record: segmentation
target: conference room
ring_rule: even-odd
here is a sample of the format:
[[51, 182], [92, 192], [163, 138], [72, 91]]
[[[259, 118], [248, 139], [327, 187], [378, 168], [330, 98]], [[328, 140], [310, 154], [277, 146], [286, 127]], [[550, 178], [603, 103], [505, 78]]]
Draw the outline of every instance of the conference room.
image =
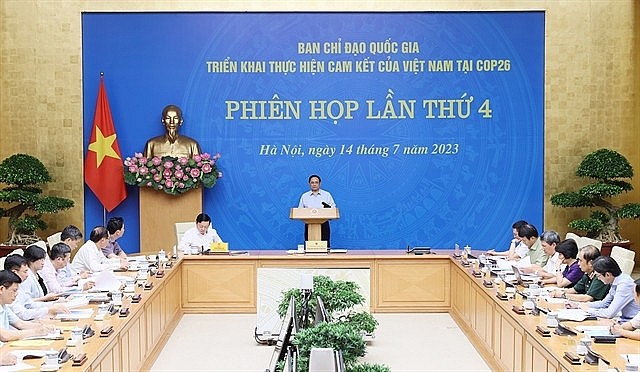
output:
[[[320, 270], [355, 277], [367, 296], [365, 305], [372, 314], [446, 314], [492, 370], [508, 366], [493, 363], [457, 313], [458, 283], [464, 282], [468, 298], [488, 297], [484, 308], [496, 313], [506, 304], [487, 300], [494, 289], [476, 288], [477, 282], [453, 255], [456, 246], [470, 246], [473, 253], [509, 248], [511, 223], [524, 218], [540, 229], [583, 234], [566, 226], [572, 219], [589, 216], [584, 208], [560, 208], [551, 204], [551, 195], [574, 189], [580, 179], [573, 173], [585, 155], [603, 147], [623, 153], [632, 165], [639, 164], [637, 109], [636, 63], [637, 7], [633, 1], [544, 4], [525, 2], [411, 2], [325, 3], [261, 2], [237, 4], [206, 2], [125, 4], [72, 2], [63, 9], [50, 3], [9, 1], [5, 4], [2, 54], [10, 57], [2, 63], [1, 159], [16, 153], [30, 153], [45, 163], [53, 178], [43, 193], [73, 199], [75, 207], [45, 218], [49, 228], [37, 233], [44, 238], [73, 223], [86, 234], [113, 216], [124, 216], [127, 232], [118, 241], [128, 255], [156, 255], [163, 249], [170, 257], [177, 242], [175, 223], [192, 223], [201, 211], [210, 215], [213, 227], [234, 255], [184, 256], [151, 290], [166, 301], [165, 285], [181, 294], [160, 316], [167, 325], [157, 336], [163, 345], [183, 318], [210, 314], [249, 314], [252, 328], [245, 331], [249, 341], [265, 316], [261, 306], [267, 297], [274, 308], [282, 284], [296, 286], [305, 271]], [[194, 188], [193, 176], [181, 182], [122, 180], [123, 193], [115, 193], [112, 178], [98, 175], [96, 184], [106, 186], [108, 198], [117, 196], [108, 209], [87, 183], [89, 161], [117, 164], [125, 180], [133, 174], [124, 162], [154, 156], [146, 151], [151, 140], [172, 131], [198, 149], [197, 173], [214, 175]], [[305, 239], [305, 223], [289, 217], [316, 173], [321, 190], [329, 192], [334, 200], [336, 217], [330, 221], [330, 253], [297, 254]], [[150, 368], [163, 348], [143, 346], [134, 369]], [[637, 218], [621, 221], [621, 232], [634, 249], [640, 235]], [[114, 133], [103, 131], [98, 98], [103, 91]], [[638, 177], [629, 180], [635, 189], [616, 198], [621, 205], [638, 199]], [[92, 150], [100, 138], [114, 140], [116, 154]], [[433, 254], [406, 254], [407, 247], [430, 247]], [[48, 74], [23, 61], [47, 61]], [[165, 120], [168, 105], [177, 105], [176, 117]], [[424, 281], [443, 284], [426, 290]], [[284, 267], [289, 271], [283, 279], [276, 273]], [[29, 34], [31, 27], [51, 31]], [[267, 327], [278, 328], [279, 317]], [[340, 62], [341, 72], [329, 66]], [[507, 312], [504, 322], [516, 320]]]

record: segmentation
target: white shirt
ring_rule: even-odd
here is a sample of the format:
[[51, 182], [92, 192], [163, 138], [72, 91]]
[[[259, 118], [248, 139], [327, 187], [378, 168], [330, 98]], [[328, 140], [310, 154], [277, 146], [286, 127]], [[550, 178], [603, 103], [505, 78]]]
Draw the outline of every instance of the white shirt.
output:
[[520, 241], [514, 250], [515, 254], [516, 254], [521, 258], [525, 257], [527, 255], [529, 248], [524, 243]]
[[205, 235], [200, 234], [196, 226], [194, 226], [186, 231], [179, 242], [178, 249], [184, 252], [185, 251], [189, 252], [192, 247], [204, 247], [205, 250], [209, 248], [210, 244], [213, 242], [222, 242], [222, 239], [218, 235], [216, 230], [210, 227], [207, 231]]
[[320, 189], [316, 192], [308, 191], [302, 194], [299, 203], [298, 208], [322, 208], [325, 206], [321, 203], [324, 202], [335, 208], [336, 206], [335, 202], [331, 195], [327, 190]]
[[631, 326], [636, 330], [640, 329], [640, 312], [633, 317], [630, 321]]
[[79, 273], [74, 273], [71, 267], [70, 263], [58, 270], [56, 275], [58, 281], [62, 287], [70, 288], [76, 285], [79, 278]]
[[[10, 308], [9, 306], [5, 305], [0, 305], [0, 328], [9, 330], [13, 329], [12, 324], [19, 318], [15, 314]], [[1, 340], [0, 342], [0, 347], [4, 344]]]
[[57, 271], [54, 267], [49, 257], [45, 257], [43, 268], [39, 273], [41, 277], [42, 277], [49, 292], [56, 293], [60, 293], [64, 290], [57, 277]]
[[31, 298], [39, 298], [44, 296], [44, 292], [37, 279], [36, 276], [31, 269], [28, 272], [28, 277], [23, 282], [19, 284], [19, 287], [23, 289]]
[[[548, 259], [547, 263], [543, 268], [544, 271], [551, 274], [555, 274], [556, 270], [556, 264], [558, 260], [559, 254], [560, 253], [556, 252]], [[560, 268], [561, 269], [563, 269], [566, 265], [562, 264]]]
[[[50, 303], [35, 301], [22, 286], [25, 283], [21, 283], [18, 288], [16, 298], [10, 306], [11, 309], [16, 316], [25, 321], [43, 318], [48, 315], [48, 308]], [[28, 279], [24, 281], [26, 283]]]
[[107, 270], [114, 270], [119, 269], [121, 265], [119, 258], [107, 259], [94, 242], [89, 239], [77, 252], [71, 264], [71, 269], [77, 273], [78, 273], [84, 270], [95, 273]]

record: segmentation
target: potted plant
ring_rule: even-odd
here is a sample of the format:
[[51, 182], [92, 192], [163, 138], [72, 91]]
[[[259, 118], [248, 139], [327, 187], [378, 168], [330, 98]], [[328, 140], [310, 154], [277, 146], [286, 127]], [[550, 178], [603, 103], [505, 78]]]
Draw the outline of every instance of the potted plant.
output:
[[616, 205], [608, 199], [633, 190], [633, 186], [625, 180], [633, 178], [633, 168], [626, 158], [617, 152], [609, 149], [599, 149], [585, 156], [575, 173], [579, 177], [589, 178], [593, 181], [574, 192], [563, 192], [553, 195], [550, 200], [553, 206], [568, 207], [578, 207], [597, 208], [590, 213], [590, 218], [581, 218], [570, 221], [568, 225], [571, 229], [582, 231], [589, 237], [606, 242], [616, 243], [627, 242], [620, 234], [618, 222], [622, 219], [640, 219], [640, 203], [629, 203], [622, 205]]
[[45, 184], [52, 181], [50, 174], [41, 161], [31, 155], [21, 154], [15, 154], [0, 162], [0, 182], [8, 186], [0, 191], [0, 202], [8, 205], [0, 208], [0, 217], [8, 217], [9, 233], [6, 244], [15, 245], [27, 245], [40, 240], [35, 231], [46, 229], [47, 225], [42, 219], [42, 214], [51, 214], [74, 207], [74, 201], [59, 197], [42, 195], [43, 190], [39, 185]]
[[[330, 348], [342, 351], [344, 361], [348, 371], [368, 372], [390, 372], [389, 368], [383, 365], [363, 363], [358, 363], [358, 359], [365, 355], [365, 334], [373, 334], [378, 324], [374, 317], [362, 308], [365, 299], [359, 292], [359, 288], [356, 283], [348, 281], [334, 281], [326, 276], [314, 276], [313, 281], [313, 295], [309, 301], [309, 308], [316, 308], [316, 295], [322, 298], [329, 318], [314, 326], [313, 322], [297, 332], [292, 343], [298, 347], [298, 371], [307, 371], [311, 349], [315, 347]], [[301, 315], [302, 294], [299, 289], [294, 288], [283, 292], [283, 297], [278, 308], [279, 315], [283, 318], [288, 308], [290, 296], [294, 296], [296, 300], [296, 313]], [[313, 311], [308, 314], [312, 320], [315, 315]]]

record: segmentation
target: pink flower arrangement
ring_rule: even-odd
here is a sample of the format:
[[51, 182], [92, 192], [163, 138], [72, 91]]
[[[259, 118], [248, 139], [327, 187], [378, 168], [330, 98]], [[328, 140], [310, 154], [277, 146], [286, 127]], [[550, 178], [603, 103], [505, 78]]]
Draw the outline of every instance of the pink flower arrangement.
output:
[[168, 156], [147, 158], [140, 153], [135, 153], [133, 157], [127, 157], [124, 162], [124, 177], [127, 184], [153, 188], [172, 195], [180, 194], [197, 187], [201, 184], [205, 187], [209, 188], [214, 186], [218, 179], [222, 177], [222, 172], [217, 169], [216, 162], [220, 157], [219, 153], [213, 156], [207, 153], [196, 155], [192, 158], [183, 157], [177, 158]]

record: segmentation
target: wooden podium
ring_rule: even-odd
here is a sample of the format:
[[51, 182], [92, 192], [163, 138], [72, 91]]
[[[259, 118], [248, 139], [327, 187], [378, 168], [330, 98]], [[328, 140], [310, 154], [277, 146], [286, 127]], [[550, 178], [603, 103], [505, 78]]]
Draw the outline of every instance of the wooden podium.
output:
[[325, 222], [330, 220], [339, 218], [339, 212], [338, 208], [291, 208], [290, 213], [290, 219], [300, 220], [308, 225], [308, 241], [321, 241], [321, 225]]
[[174, 196], [149, 188], [144, 187], [140, 189], [139, 201], [140, 215], [140, 254], [156, 254], [161, 248], [168, 252], [172, 252], [172, 248], [176, 243], [175, 222], [188, 222], [193, 221], [195, 227], [195, 219], [198, 214], [202, 212], [203, 204], [203, 192], [201, 187], [189, 191], [183, 194]]

